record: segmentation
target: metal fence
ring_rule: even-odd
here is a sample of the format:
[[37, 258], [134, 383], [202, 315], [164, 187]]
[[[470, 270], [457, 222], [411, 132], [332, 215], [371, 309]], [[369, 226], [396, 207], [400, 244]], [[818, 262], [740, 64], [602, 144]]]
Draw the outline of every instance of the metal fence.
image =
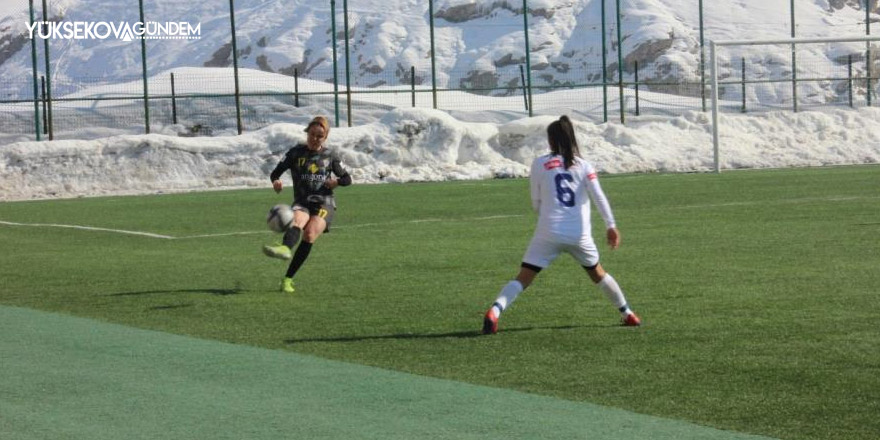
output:
[[[331, 0], [327, 18], [336, 59], [310, 68], [272, 72], [258, 61], [248, 60], [247, 69], [241, 68], [243, 51], [237, 46], [234, 0], [229, 0], [230, 62], [210, 70], [181, 68], [174, 71], [151, 75], [145, 45], [141, 43], [143, 75], [124, 78], [84, 78], [50, 80], [53, 66], [48, 41], [38, 39], [27, 42], [33, 57], [33, 72], [19, 80], [0, 84], [0, 142], [89, 136], [90, 131], [100, 134], [170, 132], [185, 136], [235, 134], [280, 122], [302, 122], [317, 112], [333, 112], [337, 125], [350, 125], [373, 119], [375, 115], [396, 107], [434, 108], [455, 113], [463, 112], [478, 120], [480, 112], [507, 112], [524, 115], [570, 111], [594, 120], [626, 122], [627, 117], [646, 115], [679, 115], [687, 111], [707, 111], [706, 54], [704, 35], [714, 28], [704, 22], [703, 0], [693, 0], [699, 9], [698, 40], [671, 37], [667, 44], [689, 44], [700, 61], [695, 68], [658, 62], [654, 53], [620, 51], [622, 0], [601, 0], [601, 21], [581, 26], [595, 31], [580, 50], [602, 52], [602, 63], [565, 66], [532, 63], [530, 56], [537, 49], [527, 42], [536, 35], [528, 20], [535, 13], [524, 0], [520, 8], [513, 8], [515, 1], [503, 2], [524, 21], [519, 29], [525, 37], [524, 59], [500, 60], [493, 71], [437, 69], [433, 50], [423, 55], [428, 61], [419, 65], [374, 69], [365, 75], [353, 75], [359, 50], [348, 45], [356, 36], [349, 32], [360, 24], [349, 20], [348, 0]], [[722, 110], [736, 112], [874, 105], [878, 88], [870, 50], [851, 50], [824, 64], [808, 56], [794, 57], [799, 49], [782, 47], [766, 57], [791, 60], [795, 67], [749, 76], [754, 56], [738, 56], [733, 52], [720, 63]], [[874, 1], [863, 0], [864, 22], [852, 24], [869, 35]], [[52, 19], [31, 0], [31, 23]], [[431, 0], [427, 12], [433, 49], [436, 11]], [[143, 21], [144, 0], [130, 0]], [[791, 0], [791, 35], [795, 36], [795, 3]], [[780, 93], [782, 83], [794, 83], [791, 93]], [[444, 27], [467, 26], [445, 20]], [[554, 72], [565, 71], [562, 77], [549, 74], [551, 66]]]

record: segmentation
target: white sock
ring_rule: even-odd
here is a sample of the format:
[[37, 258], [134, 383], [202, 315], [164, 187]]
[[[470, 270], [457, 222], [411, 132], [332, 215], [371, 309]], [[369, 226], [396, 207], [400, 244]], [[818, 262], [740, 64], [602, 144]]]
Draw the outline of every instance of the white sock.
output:
[[627, 304], [627, 303], [623, 293], [620, 287], [614, 278], [607, 272], [604, 278], [596, 285], [601, 289], [616, 308], [624, 315], [632, 312]]
[[492, 311], [494, 312], [496, 317], [500, 317], [502, 311], [508, 307], [524, 289], [521, 283], [516, 280], [512, 280], [504, 286], [495, 301], [492, 307]]

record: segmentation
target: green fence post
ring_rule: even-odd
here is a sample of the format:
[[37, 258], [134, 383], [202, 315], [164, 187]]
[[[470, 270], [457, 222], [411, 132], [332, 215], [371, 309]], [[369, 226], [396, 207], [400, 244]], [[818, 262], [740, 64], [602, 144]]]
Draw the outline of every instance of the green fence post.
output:
[[[792, 85], [793, 111], [798, 112], [797, 83], [797, 72], [796, 49], [796, 44], [792, 43], [791, 45], [792, 71]], [[794, 0], [790, 0], [791, 33], [791, 38], [795, 38], [796, 34], [795, 11]]]
[[602, 76], [603, 98], [603, 122], [608, 122], [608, 102], [607, 83], [608, 85], [607, 76], [607, 51], [606, 32], [607, 34], [606, 25], [606, 0], [601, 0], [601, 26], [602, 38], [601, 36], [602, 44]]
[[519, 68], [520, 68], [522, 88], [524, 104], [524, 108], [527, 112], [529, 109], [529, 104], [527, 95], [526, 84], [525, 73], [523, 65], [520, 65]]
[[[150, 132], [149, 94], [148, 87], [146, 48], [145, 42], [146, 40], [145, 35], [141, 35], [141, 52], [142, 64], [143, 86], [144, 105], [145, 125], [145, 131], [148, 135]], [[143, 0], [139, 0], [139, 8], [140, 22], [145, 28], [146, 24], [144, 17], [144, 11]]]
[[[866, 88], [867, 106], [871, 107], [872, 102], [872, 95], [871, 72], [872, 70], [870, 56], [870, 42], [866, 40], [866, 48], [867, 78], [867, 90]], [[865, 7], [866, 31], [866, 36], [870, 36], [870, 12], [872, 4], [871, 0], [865, 0]]]
[[330, 0], [331, 4], [331, 23], [332, 45], [333, 69], [334, 104], [335, 116], [335, 126], [339, 128], [340, 122], [339, 108], [338, 75], [337, 48], [336, 33], [337, 35], [336, 26], [336, 0]]
[[634, 61], [634, 76], [635, 86], [634, 84], [635, 90], [635, 111], [636, 117], [640, 115], [639, 89], [639, 65], [638, 61]]
[[700, 45], [700, 55], [701, 87], [702, 109], [703, 113], [707, 111], [706, 86], [705, 63], [704, 33], [704, 23], [703, 4], [703, 0], [699, 0], [698, 9], [699, 7]]
[[347, 118], [347, 123], [350, 128], [352, 125], [352, 100], [350, 80], [350, 64], [349, 41], [348, 4], [348, 0], [343, 0], [344, 18], [343, 16], [344, 26], [344, 34], [345, 42], [344, 46], [345, 50], [345, 64], [346, 68], [345, 72], [346, 82]]
[[533, 116], [532, 88], [530, 61], [530, 46], [529, 41], [528, 18], [528, 5], [527, 0], [523, 0], [523, 13], [524, 21], [525, 43], [526, 63], [527, 83], [527, 87], [529, 99], [528, 113], [529, 117]]
[[176, 100], [175, 77], [172, 71], [170, 75], [171, 86], [172, 114], [172, 120], [175, 125], [178, 123], [177, 110]]
[[741, 87], [742, 103], [741, 112], [746, 114], [746, 64], [745, 57], [741, 57]]
[[[32, 69], [33, 90], [34, 108], [34, 120], [36, 140], [41, 141], [40, 113], [38, 97], [37, 72], [37, 63], [36, 40], [37, 36], [32, 34], [31, 37], [31, 47]], [[29, 0], [30, 28], [35, 30], [34, 21], [35, 21], [34, 0]]]
[[415, 108], [416, 106], [415, 79], [415, 67], [411, 65], [411, 89], [412, 103], [412, 107]]
[[48, 114], [47, 108], [48, 102], [46, 96], [47, 91], [46, 86], [46, 80], [45, 76], [41, 76], [41, 100], [43, 108], [43, 134], [48, 135], [48, 131], [49, 127], [47, 118]]
[[617, 27], [618, 55], [618, 82], [620, 106], [620, 120], [621, 124], [625, 124], [625, 105], [624, 94], [623, 71], [623, 46], [621, 26], [621, 13], [620, 0], [616, 0]]
[[871, 67], [871, 49], [865, 50], [865, 62], [867, 63], [866, 72], [868, 76], [868, 88], [867, 92], [868, 102], [868, 107], [872, 106], [871, 105], [871, 97], [874, 93], [874, 88], [871, 84], [872, 77], [874, 73]]
[[241, 112], [240, 92], [237, 49], [235, 20], [234, 9], [234, 0], [229, 0], [230, 8], [231, 35], [232, 37], [232, 49], [234, 73], [235, 95], [237, 129], [239, 136], [243, 132]]
[[[45, 66], [47, 111], [47, 121], [49, 140], [54, 140], [54, 125], [52, 107], [52, 95], [51, 76], [50, 61], [49, 38], [44, 38], [44, 52]], [[42, 13], [45, 26], [48, 26], [48, 15], [47, 0], [42, 0], [42, 4], [43, 8]]]
[[299, 107], [299, 98], [298, 77], [298, 68], [294, 68], [294, 84], [295, 88], [294, 95], [294, 101], [295, 107]]
[[852, 64], [852, 54], [848, 54], [848, 93], [849, 105], [852, 109], [853, 106], [853, 87]]
[[433, 0], [429, 0], [429, 16], [431, 59], [432, 92], [433, 106], [434, 110], [438, 108], [437, 99], [436, 65], [435, 41], [434, 32], [434, 15]]

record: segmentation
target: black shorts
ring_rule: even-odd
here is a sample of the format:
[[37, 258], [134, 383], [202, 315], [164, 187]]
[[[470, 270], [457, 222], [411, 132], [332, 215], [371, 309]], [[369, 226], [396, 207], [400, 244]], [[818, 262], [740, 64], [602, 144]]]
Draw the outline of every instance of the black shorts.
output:
[[293, 205], [293, 210], [306, 212], [311, 216], [317, 216], [323, 218], [325, 221], [327, 226], [325, 231], [329, 231], [330, 226], [334, 217], [336, 208], [334, 198], [331, 196], [325, 196], [319, 201], [315, 200], [295, 201]]

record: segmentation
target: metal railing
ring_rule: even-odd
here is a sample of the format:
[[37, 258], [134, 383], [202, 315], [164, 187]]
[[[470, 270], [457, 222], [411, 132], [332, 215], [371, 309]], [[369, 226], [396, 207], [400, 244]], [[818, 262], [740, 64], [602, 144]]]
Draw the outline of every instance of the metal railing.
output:
[[[601, 22], [591, 26], [600, 30], [602, 63], [574, 67], [561, 80], [546, 76], [540, 67], [531, 66], [529, 55], [535, 50], [529, 46], [529, 2], [522, 0], [522, 9], [511, 12], [523, 15], [522, 28], [526, 47], [524, 60], [494, 72], [444, 71], [445, 84], [439, 87], [434, 48], [435, 9], [430, 0], [427, 13], [430, 25], [430, 66], [407, 66], [401, 72], [388, 70], [364, 76], [352, 75], [352, 58], [358, 56], [349, 48], [350, 32], [348, 1], [329, 0], [333, 58], [331, 66], [304, 72], [296, 71], [258, 77], [241, 67], [236, 43], [235, 2], [228, 0], [232, 66], [214, 75], [191, 73], [182, 68], [170, 74], [150, 75], [144, 40], [140, 40], [142, 75], [109, 84], [87, 78], [67, 80], [52, 75], [48, 40], [44, 40], [41, 58], [36, 40], [30, 40], [33, 68], [30, 77], [0, 85], [0, 141], [54, 138], [56, 133], [99, 128], [120, 132], [145, 133], [174, 126], [177, 132], [226, 133], [257, 129], [274, 122], [303, 122], [315, 105], [333, 110], [337, 125], [362, 121], [378, 108], [412, 106], [459, 112], [499, 111], [520, 112], [524, 115], [568, 109], [596, 121], [609, 121], [609, 114], [619, 113], [619, 122], [625, 122], [626, 116], [651, 114], [676, 115], [695, 110], [707, 111], [708, 88], [704, 46], [705, 20], [712, 21], [711, 13], [706, 18], [702, 0], [694, 0], [699, 10], [698, 66], [691, 71], [657, 72], [670, 67], [648, 59], [636, 60], [621, 50], [621, 17], [627, 14], [620, 1], [601, 0]], [[738, 99], [745, 111], [803, 106], [807, 108], [834, 105], [872, 105], [876, 88], [868, 55], [850, 54], [847, 74], [806, 77], [804, 63], [791, 52], [794, 67], [789, 77], [747, 77], [744, 68], [739, 79], [731, 77], [720, 82], [726, 100]], [[767, 97], [746, 99], [762, 87], [783, 82], [793, 83], [789, 100], [780, 102]], [[819, 101], [807, 92], [802, 99], [797, 98], [799, 86], [822, 82], [843, 83], [829, 87], [841, 93]], [[865, 34], [869, 36], [874, 0], [863, 0]], [[791, 35], [795, 35], [795, 2], [790, 0]], [[29, 0], [32, 25], [38, 13], [34, 0]], [[341, 12], [343, 41], [339, 42], [336, 27]], [[137, 0], [139, 18], [144, 21], [144, 0]], [[41, 14], [44, 21], [52, 19], [43, 0]], [[729, 71], [746, 62], [744, 58], [729, 63]], [[335, 48], [345, 46], [341, 59]], [[108, 92], [94, 91], [108, 85]]]

